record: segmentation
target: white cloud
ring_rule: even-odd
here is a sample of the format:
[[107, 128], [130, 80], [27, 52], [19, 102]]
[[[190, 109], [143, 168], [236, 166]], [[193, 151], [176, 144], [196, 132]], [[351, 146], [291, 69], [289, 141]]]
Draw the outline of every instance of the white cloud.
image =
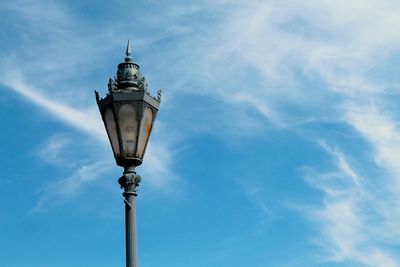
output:
[[95, 110], [80, 110], [77, 108], [71, 107], [62, 103], [62, 102], [53, 100], [39, 93], [37, 89], [25, 84], [19, 72], [12, 72], [10, 73], [5, 73], [0, 82], [4, 85], [18, 93], [26, 99], [30, 101], [49, 112], [49, 114], [77, 129], [81, 130], [100, 140], [101, 141], [106, 142], [107, 138], [98, 114]]
[[[209, 82], [194, 93], [222, 96], [221, 99], [252, 106], [267, 118], [281, 125], [293, 124], [293, 113], [286, 108], [296, 106], [303, 110], [303, 114], [294, 119], [306, 121], [315, 117], [322, 121], [326, 115], [336, 114], [341, 118], [336, 109], [341, 103], [342, 98], [367, 98], [371, 95], [382, 93], [388, 83], [384, 81], [377, 81], [370, 78], [371, 71], [384, 65], [390, 56], [399, 51], [400, 37], [395, 32], [395, 25], [400, 25], [400, 20], [397, 15], [400, 6], [390, 1], [347, 2], [343, 1], [249, 1], [231, 5], [223, 15], [214, 31], [204, 30], [201, 35], [207, 40], [208, 46], [194, 48], [189, 47], [193, 54], [188, 56], [197, 76]], [[256, 104], [247, 97], [250, 96], [263, 104]], [[200, 37], [192, 41], [202, 44]], [[260, 77], [264, 80], [254, 83]], [[314, 113], [317, 108], [320, 114]], [[221, 79], [226, 86], [220, 84]]]
[[400, 177], [400, 135], [397, 124], [390, 117], [390, 113], [380, 111], [378, 106], [374, 105], [348, 105], [346, 109], [347, 113], [345, 115], [346, 121], [358, 131], [372, 144], [375, 151], [375, 159], [378, 164], [389, 171], [398, 180]]
[[68, 200], [70, 200], [77, 196], [85, 185], [97, 181], [102, 177], [106, 177], [105, 173], [109, 172], [114, 165], [110, 160], [98, 160], [91, 164], [86, 164], [82, 165], [78, 168], [68, 177], [64, 179], [58, 180], [47, 185], [42, 191], [38, 201], [32, 209], [31, 212], [42, 212], [52, 208]]
[[67, 161], [65, 154], [66, 155], [68, 150], [67, 148], [71, 143], [71, 138], [65, 135], [58, 134], [51, 137], [47, 140], [45, 144], [41, 145], [38, 149], [38, 155], [45, 161], [55, 165], [64, 164], [68, 163], [68, 159]]
[[400, 148], [400, 132], [397, 124], [390, 118], [389, 114], [382, 112], [375, 106], [360, 106], [356, 107], [349, 107], [348, 112], [346, 117], [349, 123], [371, 144], [374, 154], [374, 159], [377, 165], [384, 170], [384, 175], [375, 178], [376, 189], [374, 188], [376, 197], [380, 199], [376, 202], [378, 206], [377, 209], [380, 213], [382, 218], [382, 230], [381, 234], [382, 238], [396, 242], [400, 237], [400, 228], [396, 223], [400, 218], [400, 156], [399, 152]]
[[[376, 190], [380, 183], [374, 176], [360, 176], [350, 164], [346, 158], [337, 148], [333, 148], [322, 142], [323, 147], [331, 154], [335, 165], [334, 169], [328, 172], [319, 172], [309, 171], [306, 176], [307, 180], [315, 187], [325, 192], [323, 203], [320, 207], [305, 209], [309, 216], [320, 229], [321, 236], [314, 240], [326, 253], [320, 257], [322, 261], [351, 262], [373, 267], [400, 266], [398, 258], [390, 252], [389, 247], [394, 243], [393, 235], [398, 230], [391, 227], [387, 222], [398, 219], [397, 211], [399, 204], [392, 203], [393, 197], [390, 192], [390, 186]], [[390, 205], [391, 212], [387, 212], [389, 208], [381, 208]], [[379, 178], [385, 180], [384, 176]]]

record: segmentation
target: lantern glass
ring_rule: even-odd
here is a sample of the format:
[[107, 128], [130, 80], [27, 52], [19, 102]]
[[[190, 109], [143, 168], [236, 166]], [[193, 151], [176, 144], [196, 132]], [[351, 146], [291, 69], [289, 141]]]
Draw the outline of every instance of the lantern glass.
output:
[[116, 124], [113, 112], [110, 108], [108, 108], [105, 113], [104, 116], [104, 120], [106, 128], [112, 147], [114, 153], [117, 158], [120, 154], [120, 151], [118, 139], [118, 135], [116, 127]]
[[151, 132], [152, 126], [153, 116], [153, 112], [151, 108], [147, 107], [146, 107], [143, 112], [143, 117], [141, 121], [140, 128], [138, 144], [137, 155], [138, 158], [143, 159], [144, 154], [148, 141]]
[[137, 138], [138, 126], [137, 113], [135, 109], [132, 105], [128, 104], [123, 104], [118, 111], [119, 123], [121, 138], [122, 146], [124, 157], [135, 157]]

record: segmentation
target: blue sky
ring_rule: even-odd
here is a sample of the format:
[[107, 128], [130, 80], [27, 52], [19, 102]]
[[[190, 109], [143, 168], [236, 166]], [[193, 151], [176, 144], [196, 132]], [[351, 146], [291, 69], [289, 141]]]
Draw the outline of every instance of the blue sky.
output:
[[16, 1], [0, 2], [0, 43], [1, 165], [0, 194], [0, 266], [42, 267], [47, 266], [124, 266], [124, 206], [117, 180], [123, 171], [115, 164], [95, 102], [93, 89], [105, 94], [109, 77], [115, 76], [117, 64], [123, 60], [127, 39], [132, 40], [134, 61], [138, 63], [153, 93], [159, 88], [163, 88], [163, 100], [143, 165], [137, 171], [142, 177], [137, 206], [139, 258], [140, 266], [197, 267], [223, 267], [227, 266], [278, 267], [400, 267], [400, 119], [398, 66], [400, 62], [400, 3], [396, 1], [312, 1], [225, 0], [171, 1]]

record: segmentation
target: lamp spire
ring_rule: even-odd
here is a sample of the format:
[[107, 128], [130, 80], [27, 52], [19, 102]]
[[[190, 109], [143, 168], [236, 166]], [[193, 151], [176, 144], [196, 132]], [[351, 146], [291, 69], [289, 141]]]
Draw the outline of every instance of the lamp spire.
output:
[[132, 60], [131, 54], [132, 54], [131, 50], [131, 46], [129, 38], [128, 41], [126, 51], [126, 55], [125, 62], [131, 62]]

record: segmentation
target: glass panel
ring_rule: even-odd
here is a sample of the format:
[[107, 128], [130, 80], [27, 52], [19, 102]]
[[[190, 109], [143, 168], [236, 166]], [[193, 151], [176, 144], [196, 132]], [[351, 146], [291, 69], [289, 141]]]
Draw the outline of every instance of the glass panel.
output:
[[120, 152], [118, 137], [115, 120], [113, 112], [110, 108], [106, 110], [104, 117], [106, 129], [108, 134], [113, 151], [115, 155], [115, 156], [119, 156]]
[[152, 110], [151, 109], [147, 107], [144, 111], [143, 116], [140, 127], [139, 140], [138, 144], [137, 157], [141, 159], [143, 158], [144, 154], [147, 144], [151, 131], [152, 126], [153, 114]]
[[136, 111], [132, 105], [125, 104], [120, 107], [119, 112], [119, 125], [121, 133], [122, 144], [124, 156], [133, 156], [135, 155], [138, 126], [138, 122], [137, 118]]

